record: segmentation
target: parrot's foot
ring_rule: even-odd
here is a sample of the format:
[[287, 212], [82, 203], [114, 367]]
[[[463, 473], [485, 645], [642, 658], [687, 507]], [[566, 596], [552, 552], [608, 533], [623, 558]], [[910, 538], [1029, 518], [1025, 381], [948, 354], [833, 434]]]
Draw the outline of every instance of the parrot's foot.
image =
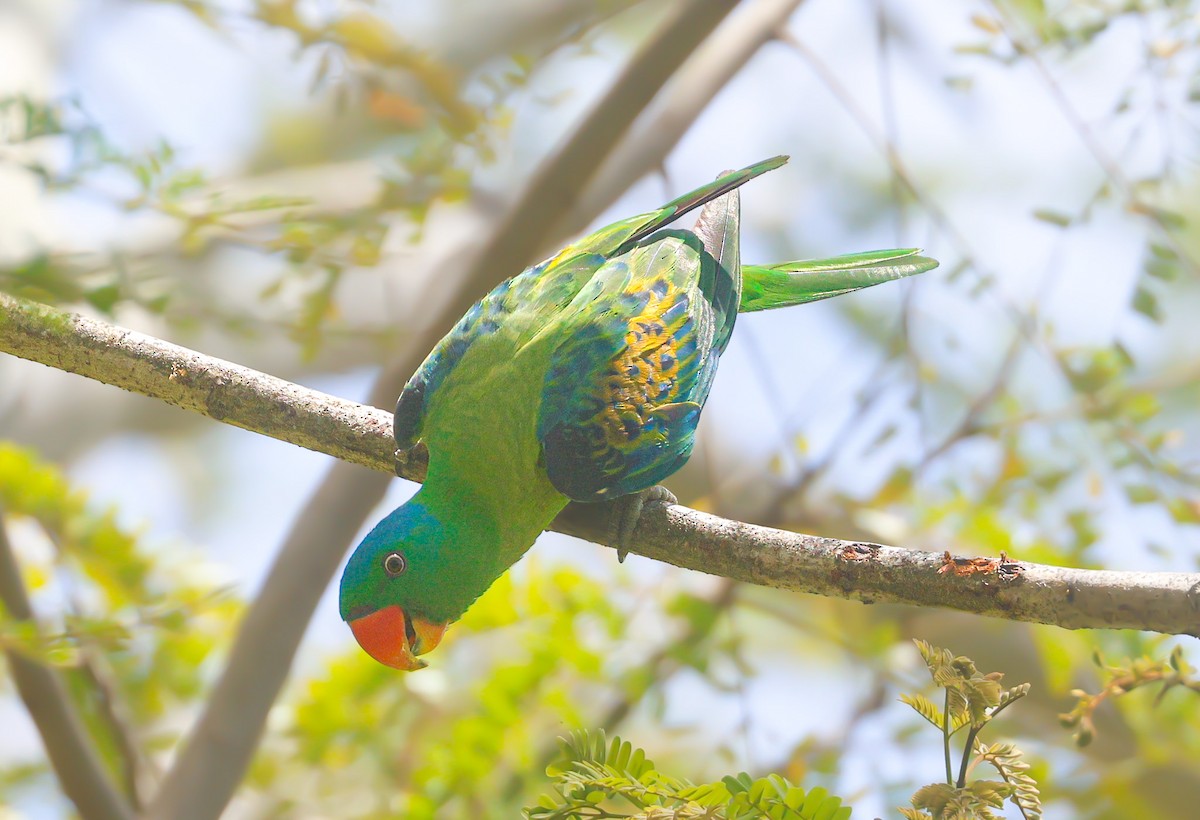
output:
[[395, 474], [399, 477], [411, 476], [414, 470], [418, 471], [423, 464], [427, 464], [428, 452], [423, 443], [419, 442], [408, 448], [401, 448], [394, 451], [393, 456], [393, 467]]
[[644, 508], [648, 504], [659, 504], [665, 506], [677, 504], [678, 500], [668, 489], [660, 485], [656, 485], [647, 489], [618, 498], [614, 503], [614, 516], [612, 536], [617, 548], [618, 561], [622, 563], [627, 555], [632, 536]]

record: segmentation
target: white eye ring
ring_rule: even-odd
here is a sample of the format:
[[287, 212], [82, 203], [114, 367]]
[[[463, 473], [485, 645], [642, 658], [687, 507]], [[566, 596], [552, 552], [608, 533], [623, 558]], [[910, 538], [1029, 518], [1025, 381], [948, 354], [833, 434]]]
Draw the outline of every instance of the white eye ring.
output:
[[407, 567], [407, 561], [401, 553], [393, 552], [386, 555], [383, 560], [383, 566], [386, 573], [391, 577], [395, 577], [404, 573]]

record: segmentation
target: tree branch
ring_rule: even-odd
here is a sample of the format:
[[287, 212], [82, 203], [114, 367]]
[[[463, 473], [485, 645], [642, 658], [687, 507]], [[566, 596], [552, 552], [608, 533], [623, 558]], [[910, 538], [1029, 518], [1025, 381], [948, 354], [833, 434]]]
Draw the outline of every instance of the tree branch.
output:
[[[61, 788], [85, 820], [126, 820], [133, 815], [109, 778], [79, 715], [56, 671], [13, 650], [6, 649], [4, 653], [19, 695], [35, 724]], [[21, 621], [33, 620], [33, 614], [8, 537], [4, 521], [0, 515], [0, 600], [11, 618]]]
[[270, 569], [267, 579], [243, 620], [223, 672], [207, 700], [203, 712], [143, 817], [177, 820], [219, 817], [242, 779], [257, 746], [267, 716], [287, 676], [297, 648], [318, 601], [333, 576], [352, 536], [382, 498], [386, 485], [378, 475], [341, 461], [330, 468], [294, 523]]
[[380, 440], [391, 435], [391, 414], [347, 400], [337, 398], [213, 357], [207, 356], [141, 333], [0, 293], [0, 350], [62, 370], [83, 375], [237, 426], [356, 464], [373, 467], [390, 460], [394, 446]]
[[[678, 566], [751, 583], [871, 603], [880, 602], [939, 607], [1014, 620], [1051, 624], [1066, 628], [1129, 628], [1200, 637], [1200, 573], [1154, 573], [1072, 569], [1000, 559], [951, 559], [948, 555], [788, 532], [725, 519], [680, 506], [668, 507], [647, 507], [633, 536], [633, 552]], [[327, 396], [237, 367], [242, 379], [258, 386], [262, 396], [237, 402], [224, 400], [224, 392], [240, 389], [226, 377], [232, 366], [159, 340], [0, 294], [0, 350], [126, 388], [141, 391], [199, 412], [220, 407], [218, 419], [339, 457], [352, 451], [361, 463], [389, 473], [392, 469], [390, 424], [386, 413]], [[611, 546], [611, 508], [603, 505], [570, 505], [554, 524], [555, 530]], [[425, 465], [420, 458], [400, 465], [403, 477], [420, 481]], [[331, 446], [322, 446], [318, 433], [333, 424], [343, 427]], [[99, 337], [111, 340], [103, 356], [82, 355]], [[157, 361], [158, 385], [147, 384], [144, 360]], [[165, 385], [175, 367], [189, 370], [190, 378]], [[344, 443], [355, 436], [365, 439], [352, 449]], [[338, 418], [330, 419], [327, 407], [337, 408]]]

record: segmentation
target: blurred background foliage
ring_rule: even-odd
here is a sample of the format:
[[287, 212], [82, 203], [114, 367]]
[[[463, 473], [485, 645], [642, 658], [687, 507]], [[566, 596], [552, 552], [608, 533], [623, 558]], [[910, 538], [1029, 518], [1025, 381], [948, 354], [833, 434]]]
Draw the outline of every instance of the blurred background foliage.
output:
[[[744, 318], [724, 363], [692, 463], [669, 483], [684, 504], [759, 523], [932, 550], [1127, 570], [1197, 570], [1200, 563], [1200, 208], [1200, 4], [1180, 0], [936, 2], [932, 0], [810, 0], [723, 88], [620, 202], [583, 215], [592, 222], [647, 209], [726, 168], [789, 152], [792, 164], [744, 190], [745, 255], [758, 262], [920, 244], [943, 266], [918, 280], [792, 311]], [[320, 389], [362, 399], [377, 368], [414, 342], [433, 296], [455, 288], [455, 267], [661, 20], [669, 4], [630, 0], [359, 2], [352, 0], [9, 0], [0, 18], [0, 290], [89, 312]], [[935, 612], [816, 599], [689, 574], [636, 558], [618, 568], [609, 551], [552, 535], [475, 606], [422, 673], [401, 676], [368, 660], [324, 601], [230, 817], [513, 817], [550, 788], [545, 770], [571, 728], [617, 731], [674, 774], [698, 783], [742, 770], [836, 793], [861, 816], [890, 815], [942, 772], [941, 740], [896, 699], [926, 686], [914, 636], [957, 651], [1032, 688], [988, 733], [1020, 739], [1050, 817], [1191, 817], [1200, 801], [1200, 708], [1186, 684], [1196, 644], [1145, 634], [1066, 631]], [[0, 368], [0, 511], [39, 619], [0, 619], [0, 646], [59, 667], [116, 782], [139, 801], [150, 795], [220, 668], [241, 610], [327, 459], [7, 357]], [[0, 675], [0, 802], [17, 817], [69, 815], [20, 700]], [[745, 0], [712, 40], [773, 4]], [[389, 505], [413, 490], [397, 481]]]

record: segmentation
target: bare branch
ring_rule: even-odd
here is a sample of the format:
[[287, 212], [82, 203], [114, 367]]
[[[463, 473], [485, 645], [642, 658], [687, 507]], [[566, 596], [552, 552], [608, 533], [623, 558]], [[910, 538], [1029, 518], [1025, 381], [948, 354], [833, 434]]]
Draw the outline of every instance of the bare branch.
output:
[[[738, 522], [678, 506], [666, 508], [647, 507], [633, 536], [633, 552], [678, 566], [751, 583], [871, 603], [882, 602], [945, 608], [1014, 620], [1051, 624], [1066, 628], [1128, 628], [1200, 637], [1200, 573], [1158, 573], [1085, 570], [992, 559], [955, 560], [943, 554], [805, 535]], [[45, 308], [32, 309], [28, 304], [0, 294], [0, 349], [56, 367], [59, 361], [77, 361], [66, 349], [90, 343], [99, 322]], [[390, 425], [378, 425], [380, 411], [362, 406], [340, 422], [372, 440], [355, 449], [360, 453], [379, 453], [368, 465], [385, 472], [392, 469]], [[137, 389], [138, 380], [128, 376], [153, 340], [140, 335], [127, 346], [116, 345], [106, 366], [77, 367], [74, 372], [130, 389]], [[555, 523], [554, 529], [608, 546], [612, 530], [608, 505], [571, 505]], [[329, 419], [309, 417], [335, 399], [314, 393], [306, 401], [289, 405], [297, 408], [287, 425], [270, 425], [259, 431], [291, 442], [306, 427], [305, 441], [315, 439], [310, 430], [327, 427]], [[174, 355], [183, 367], [205, 359], [199, 354], [158, 341], [155, 355], [168, 364]], [[55, 340], [53, 349], [27, 328], [29, 321], [12, 321], [17, 317], [42, 316]], [[203, 378], [210, 369], [200, 366], [189, 389], [206, 396], [225, 388]], [[253, 430], [257, 420], [270, 415], [258, 408], [238, 418], [225, 414], [221, 419]], [[424, 463], [401, 464], [403, 477], [421, 480]], [[338, 559], [334, 554], [319, 561], [324, 585]], [[312, 391], [289, 384], [285, 391], [295, 399]], [[192, 400], [186, 404], [203, 412], [209, 403]], [[275, 407], [284, 397], [263, 400]], [[335, 448], [314, 448], [335, 455]], [[263, 384], [276, 380], [260, 375]]]
[[[56, 671], [14, 650], [5, 650], [5, 656], [20, 697], [36, 726], [53, 769], [64, 792], [85, 820], [124, 820], [132, 817], [129, 806], [124, 802], [109, 778], [79, 715]], [[2, 516], [0, 516], [0, 598], [11, 619], [32, 620], [33, 614], [7, 534]]]

